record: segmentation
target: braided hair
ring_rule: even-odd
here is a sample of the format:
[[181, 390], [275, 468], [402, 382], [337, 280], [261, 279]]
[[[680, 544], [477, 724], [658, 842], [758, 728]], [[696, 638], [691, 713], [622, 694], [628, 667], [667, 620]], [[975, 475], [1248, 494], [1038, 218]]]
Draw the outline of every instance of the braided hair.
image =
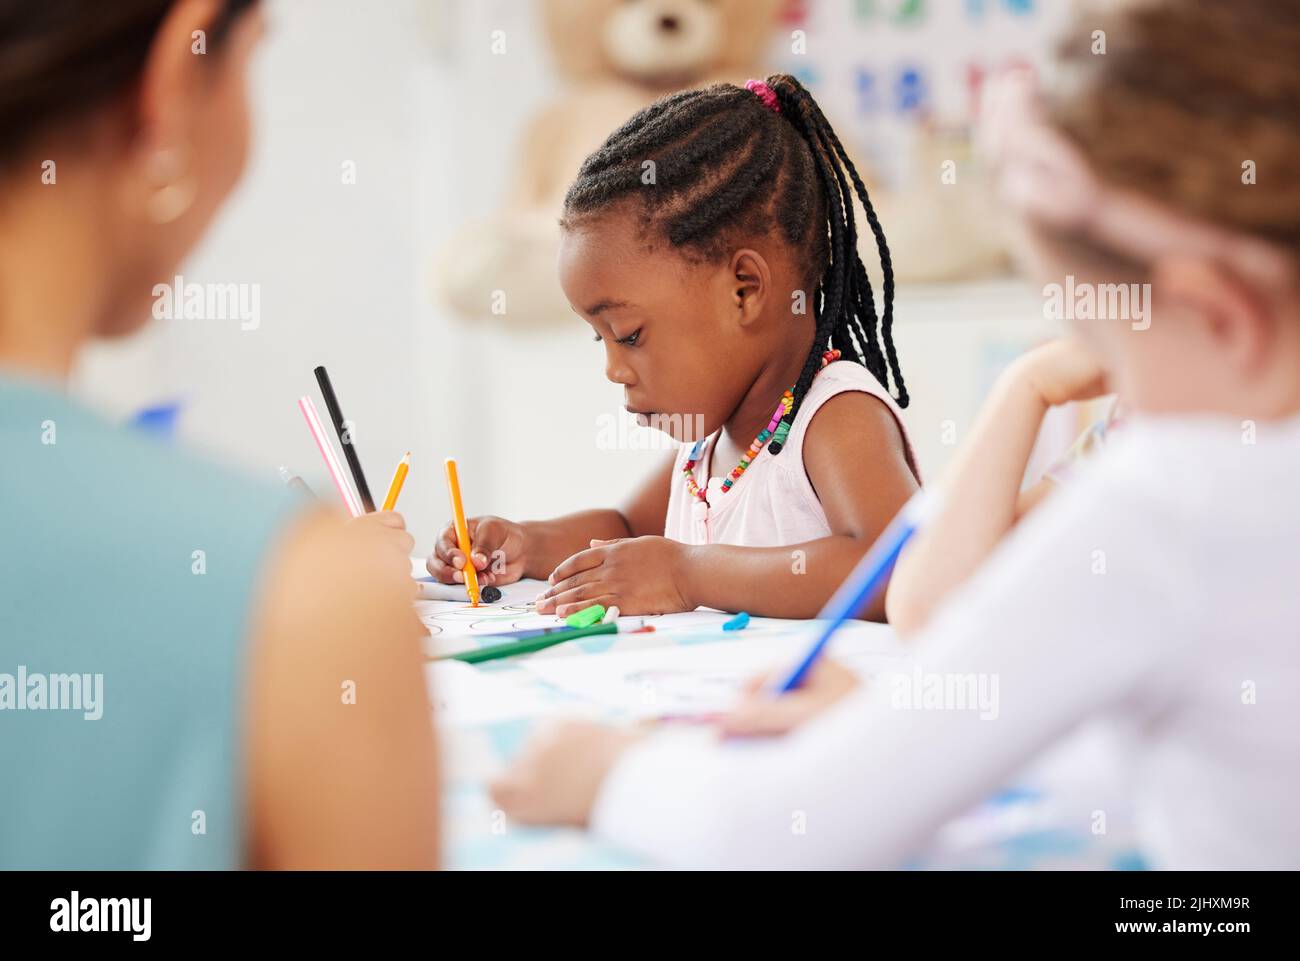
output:
[[[767, 449], [776, 456], [828, 349], [866, 367], [887, 391], [891, 374], [899, 407], [909, 403], [892, 336], [894, 282], [889, 247], [865, 187], [839, 139], [810, 93], [792, 76], [781, 74], [743, 88], [726, 83], [669, 95], [633, 116], [584, 161], [565, 198], [562, 224], [567, 227], [618, 202], [639, 200], [642, 231], [657, 233], [691, 259], [706, 261], [723, 257], [736, 239], [777, 230], [799, 254], [806, 279], [817, 282], [811, 299], [815, 324], [814, 342], [793, 390], [793, 402]], [[883, 275], [882, 310], [878, 317], [871, 281], [858, 254], [853, 194], [859, 199], [879, 252]]]

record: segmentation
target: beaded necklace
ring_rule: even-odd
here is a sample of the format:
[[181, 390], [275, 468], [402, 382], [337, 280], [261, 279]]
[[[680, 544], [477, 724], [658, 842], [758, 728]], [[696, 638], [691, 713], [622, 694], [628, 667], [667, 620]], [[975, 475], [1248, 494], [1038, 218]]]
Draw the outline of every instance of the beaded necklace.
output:
[[[721, 494], [728, 492], [771, 438], [774, 452], [783, 445], [791, 427], [789, 418], [793, 405], [793, 387], [786, 390], [777, 405], [769, 423], [756, 437], [738, 463], [721, 485]], [[695, 444], [683, 467], [683, 474], [689, 497], [708, 506], [706, 492], [695, 480], [694, 471], [707, 437]], [[822, 369], [834, 361], [840, 359], [841, 353], [837, 348], [824, 352], [822, 359]]]

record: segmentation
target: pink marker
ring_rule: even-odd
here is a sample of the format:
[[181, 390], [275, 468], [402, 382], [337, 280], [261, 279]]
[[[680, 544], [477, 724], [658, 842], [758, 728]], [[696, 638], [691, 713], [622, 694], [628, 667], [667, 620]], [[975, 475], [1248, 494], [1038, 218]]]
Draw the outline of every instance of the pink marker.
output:
[[352, 517], [359, 517], [363, 511], [359, 500], [347, 482], [341, 463], [326, 434], [314, 403], [310, 397], [305, 396], [300, 398], [298, 403], [332, 478]]

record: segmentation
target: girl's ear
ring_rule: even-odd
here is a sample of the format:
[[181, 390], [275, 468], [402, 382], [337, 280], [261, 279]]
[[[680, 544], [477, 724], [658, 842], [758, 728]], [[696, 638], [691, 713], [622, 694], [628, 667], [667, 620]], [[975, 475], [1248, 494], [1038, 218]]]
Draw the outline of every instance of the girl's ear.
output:
[[747, 326], [757, 321], [771, 292], [771, 272], [766, 260], [758, 251], [744, 247], [733, 255], [730, 265], [730, 278], [732, 285], [732, 302], [738, 313], [738, 317], [742, 326]]
[[1199, 324], [1202, 342], [1208, 345], [1221, 362], [1248, 376], [1259, 372], [1269, 359], [1275, 342], [1277, 319], [1258, 294], [1234, 275], [1217, 264], [1202, 258], [1164, 258], [1155, 264], [1151, 280], [1153, 292], [1166, 306], [1172, 306], [1186, 316], [1178, 322]]

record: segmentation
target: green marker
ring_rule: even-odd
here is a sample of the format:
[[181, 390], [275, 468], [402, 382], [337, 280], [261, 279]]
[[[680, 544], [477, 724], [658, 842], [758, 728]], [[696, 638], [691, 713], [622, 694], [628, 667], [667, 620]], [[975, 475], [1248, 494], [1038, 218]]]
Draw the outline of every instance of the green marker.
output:
[[566, 625], [576, 628], [584, 628], [599, 623], [603, 618], [606, 612], [604, 607], [598, 603], [565, 618]]
[[644, 621], [597, 624], [581, 628], [547, 630], [540, 635], [465, 652], [433, 658], [437, 660], [454, 659], [469, 663], [478, 663], [518, 655], [533, 653], [567, 641], [592, 636], [622, 633], [636, 633], [655, 630], [652, 626], [645, 626]]

